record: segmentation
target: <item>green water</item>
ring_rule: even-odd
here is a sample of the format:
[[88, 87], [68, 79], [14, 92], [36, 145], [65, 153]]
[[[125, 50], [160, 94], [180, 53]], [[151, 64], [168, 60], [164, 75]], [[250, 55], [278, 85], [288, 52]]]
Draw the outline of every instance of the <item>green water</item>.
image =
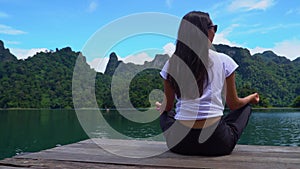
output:
[[88, 138], [82, 129], [77, 119], [76, 113], [72, 110], [57, 111], [55, 110], [14, 110], [6, 111], [2, 110], [0, 113], [0, 159], [13, 156], [20, 153], [27, 152], [33, 152], [75, 142], [79, 141], [83, 139]]
[[[88, 137], [83, 130], [77, 118], [77, 116], [74, 110], [0, 110], [0, 159], [13, 156], [20, 153], [34, 152], [87, 139]], [[265, 145], [298, 146], [300, 146], [300, 110], [291, 110], [285, 111], [273, 110], [266, 112], [259, 112], [255, 110], [250, 119], [247, 127], [238, 144]], [[158, 120], [148, 123], [137, 123], [129, 121], [114, 111], [110, 111], [109, 113], [103, 113], [103, 117], [113, 129], [121, 133], [134, 139], [146, 138], [160, 134], [159, 124]], [[114, 138], [106, 127], [98, 126], [94, 132], [97, 137]], [[157, 140], [164, 140], [162, 138]]]

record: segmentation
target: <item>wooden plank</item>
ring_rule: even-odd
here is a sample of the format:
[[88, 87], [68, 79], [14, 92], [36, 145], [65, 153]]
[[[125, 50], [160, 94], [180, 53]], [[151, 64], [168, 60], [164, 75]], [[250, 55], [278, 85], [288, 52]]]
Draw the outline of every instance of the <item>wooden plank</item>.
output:
[[[111, 163], [143, 165], [144, 164], [154, 165], [158, 163], [159, 165], [170, 166], [165, 164], [166, 160], [162, 160], [156, 158], [152, 158], [152, 162], [143, 159], [140, 164], [136, 159], [130, 159], [118, 157], [99, 149], [92, 148], [88, 148], [92, 143], [84, 145], [87, 147], [75, 147], [76, 144], [70, 147], [66, 146], [54, 148], [43, 152], [26, 155], [25, 159], [26, 158], [31, 158], [54, 159], [58, 160], [81, 161], [90, 162]], [[267, 147], [259, 148], [250, 148], [254, 146], [239, 146], [236, 151], [230, 156], [214, 157], [213, 158], [201, 157], [201, 161], [210, 162], [217, 162], [226, 161], [226, 165], [229, 162], [245, 162], [249, 163], [253, 162], [258, 163], [266, 163], [270, 162], [275, 163], [295, 163], [299, 162], [299, 158], [299, 151], [295, 151], [295, 148], [292, 149], [295, 153], [291, 153], [290, 156], [294, 156], [298, 158], [284, 157], [281, 156], [287, 154], [281, 154], [286, 152], [292, 148]], [[166, 159], [171, 157], [177, 159], [182, 162], [186, 161], [190, 164], [194, 164], [198, 165], [200, 163], [194, 163], [193, 160], [196, 157], [182, 156], [168, 152], [160, 156]], [[135, 141], [129, 141], [131, 142], [120, 140], [122, 141], [113, 141], [103, 142], [108, 145], [112, 145], [116, 148], [121, 145], [123, 146], [125, 145], [129, 147], [134, 145], [143, 144], [143, 142]], [[144, 146], [146, 150], [152, 147], [148, 143], [148, 147]], [[172, 164], [177, 164], [173, 161], [167, 160], [169, 162]], [[249, 156], [249, 151], [253, 155]], [[178, 163], [177, 165], [184, 167]], [[271, 150], [276, 150], [274, 152]], [[199, 157], [196, 158], [199, 160]]]
[[[75, 169], [80, 168], [84, 169], [88, 168], [97, 169], [121, 169], [119, 168], [126, 169], [135, 169], [139, 168], [140, 169], [141, 167], [142, 166], [128, 165], [109, 164], [103, 163], [88, 163], [82, 162], [64, 161], [48, 160], [40, 159], [38, 160], [28, 159], [27, 158], [25, 162], [24, 159], [12, 159], [6, 160], [8, 159], [4, 160], [8, 163], [14, 163], [16, 167], [3, 166], [2, 167], [0, 163], [0, 169], [21, 169], [36, 168], [41, 169], [45, 168], [50, 169], [54, 168], [57, 169]], [[141, 168], [145, 169], [152, 169], [153, 167], [144, 166]], [[158, 167], [155, 169], [164, 169], [168, 167], [166, 167]], [[26, 167], [22, 166], [22, 162], [23, 163], [26, 162]]]
[[0, 166], [0, 169], [29, 169], [27, 168], [21, 167], [17, 167], [5, 166]]
[[227, 156], [213, 157], [191, 156], [185, 156], [172, 153], [168, 151], [159, 155], [147, 158], [130, 158], [118, 156], [110, 153], [98, 146], [93, 142], [101, 142], [102, 146], [108, 147], [114, 152], [130, 151], [130, 154], [143, 156], [148, 153], [159, 151], [163, 152], [166, 148], [165, 142], [163, 142], [128, 140], [119, 140], [97, 139], [95, 140], [86, 140], [76, 143], [34, 153], [16, 156], [17, 157], [0, 162], [0, 166], [11, 163], [15, 165], [22, 164], [22, 161], [28, 161], [41, 160], [50, 165], [51, 161], [57, 163], [65, 163], [67, 162], [74, 166], [85, 165], [90, 167], [94, 165], [104, 165], [117, 168], [121, 166], [131, 167], [135, 168], [136, 167], [182, 168], [299, 168], [300, 164], [300, 147], [287, 147], [265, 146], [237, 145], [233, 153]]

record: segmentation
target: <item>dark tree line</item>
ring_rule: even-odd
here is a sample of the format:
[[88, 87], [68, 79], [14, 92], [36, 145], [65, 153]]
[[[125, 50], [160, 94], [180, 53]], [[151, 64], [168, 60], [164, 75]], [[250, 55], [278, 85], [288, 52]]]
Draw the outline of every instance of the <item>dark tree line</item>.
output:
[[[84, 57], [78, 52], [74, 52], [71, 48], [67, 47], [59, 50], [48, 52], [41, 52], [25, 60], [18, 60], [5, 48], [1, 40], [0, 42], [0, 108], [48, 108], [52, 109], [63, 108], [74, 108], [72, 96], [80, 96], [81, 101], [83, 102], [82, 107], [86, 107], [93, 106], [92, 99], [89, 94], [94, 93], [98, 106], [102, 108], [111, 108], [115, 106], [111, 94], [111, 82], [114, 71], [118, 65], [123, 65], [124, 72], [134, 70], [142, 66], [131, 64], [125, 64], [120, 61], [112, 53], [110, 62], [105, 73], [99, 73], [89, 67]], [[286, 107], [290, 106], [299, 107], [300, 98], [300, 73], [299, 58], [293, 61], [287, 59], [276, 55], [270, 51], [251, 56], [248, 50], [240, 48], [236, 48], [223, 45], [216, 45], [216, 50], [227, 54], [233, 58], [239, 65], [236, 75], [237, 79], [237, 86], [240, 96], [246, 95], [255, 91], [259, 91], [261, 98], [260, 107]], [[161, 96], [150, 93], [155, 89], [163, 90], [163, 82], [159, 75], [159, 70], [150, 67], [154, 65], [161, 67], [166, 62], [167, 56], [161, 55], [157, 55], [155, 59], [151, 62], [144, 63], [151, 68], [138, 72], [131, 81], [129, 87], [129, 97], [133, 106], [137, 108], [146, 108], [151, 106], [154, 100], [149, 99], [150, 94], [156, 99]], [[76, 80], [81, 81], [90, 81], [95, 84], [93, 88], [86, 88], [78, 86], [78, 91], [74, 90], [72, 95], [72, 81], [75, 65], [78, 58], [81, 56], [82, 66], [78, 68], [79, 72], [83, 72], [88, 76]], [[122, 76], [117, 76], [122, 80], [128, 80], [125, 72]], [[123, 93], [119, 93], [118, 100], [126, 99]], [[118, 90], [122, 91], [122, 84]]]

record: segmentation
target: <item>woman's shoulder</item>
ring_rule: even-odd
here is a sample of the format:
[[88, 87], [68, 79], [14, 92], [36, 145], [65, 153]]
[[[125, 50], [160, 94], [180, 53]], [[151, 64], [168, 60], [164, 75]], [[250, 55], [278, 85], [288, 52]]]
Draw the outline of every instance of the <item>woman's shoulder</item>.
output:
[[224, 68], [226, 72], [226, 77], [232, 73], [236, 68], [237, 70], [238, 65], [235, 61], [234, 59], [227, 55], [223, 53], [215, 52], [217, 51], [210, 50], [209, 55], [210, 53], [210, 58], [217, 67], [220, 65], [222, 65]]
[[235, 62], [234, 59], [229, 56], [229, 55], [215, 51], [211, 49], [209, 50], [209, 54], [211, 58], [211, 59], [216, 60], [214, 59], [218, 59], [224, 62]]
[[221, 53], [211, 49], [209, 49], [209, 55], [214, 56], [220, 57], [224, 57], [228, 58], [229, 56], [229, 58], [231, 57], [226, 54], [222, 53]]

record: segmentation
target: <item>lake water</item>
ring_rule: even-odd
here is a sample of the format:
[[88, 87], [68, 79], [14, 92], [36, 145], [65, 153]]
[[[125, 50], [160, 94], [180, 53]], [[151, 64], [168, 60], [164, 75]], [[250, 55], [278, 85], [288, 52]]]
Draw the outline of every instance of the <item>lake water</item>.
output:
[[[34, 152], [58, 146], [77, 142], [88, 138], [81, 126], [74, 110], [0, 110], [0, 159], [11, 157], [19, 153]], [[296, 110], [285, 110], [287, 111], [274, 110], [260, 111], [254, 110], [248, 125], [238, 144], [289, 146], [300, 146], [300, 109]], [[158, 119], [148, 123], [138, 123], [130, 121], [121, 116], [116, 111], [102, 112], [104, 118], [113, 129], [133, 139], [148, 138], [160, 134]], [[102, 126], [98, 126], [94, 133], [97, 137], [114, 138], [106, 128]], [[163, 140], [163, 138], [159, 138], [156, 140]]]

